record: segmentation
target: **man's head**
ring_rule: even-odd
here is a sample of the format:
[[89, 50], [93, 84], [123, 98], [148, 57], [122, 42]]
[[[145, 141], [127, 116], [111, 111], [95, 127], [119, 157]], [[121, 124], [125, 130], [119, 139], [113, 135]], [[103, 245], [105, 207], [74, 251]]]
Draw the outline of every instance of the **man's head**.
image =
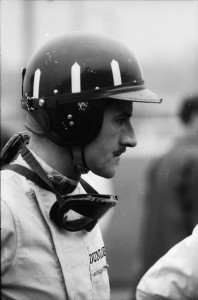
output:
[[195, 95], [188, 96], [184, 98], [180, 107], [179, 112], [179, 116], [181, 121], [184, 126], [183, 127], [184, 131], [184, 135], [190, 138], [192, 137], [192, 138], [197, 140], [198, 134], [198, 96], [197, 94], [193, 94]]
[[179, 116], [183, 123], [187, 125], [188, 124], [191, 122], [195, 115], [197, 115], [198, 117], [198, 95], [190, 95], [192, 96], [185, 97], [182, 102], [179, 112]]
[[[58, 37], [50, 41], [38, 50], [32, 57], [23, 73], [23, 92], [22, 107], [28, 111], [28, 117], [26, 123], [27, 127], [34, 132], [44, 134], [57, 145], [69, 147], [76, 167], [81, 173], [90, 169], [101, 176], [110, 177], [115, 173], [111, 164], [112, 170], [106, 173], [99, 171], [106, 164], [100, 160], [100, 155], [107, 156], [104, 152], [100, 151], [102, 143], [107, 150], [109, 145], [114, 156], [114, 163], [118, 161], [119, 153], [130, 147], [135, 145], [133, 131], [129, 122], [129, 118], [132, 113], [132, 102], [160, 102], [159, 98], [145, 87], [140, 65], [132, 52], [116, 41], [101, 35], [91, 35], [87, 33], [77, 33]], [[131, 140], [123, 143], [122, 138], [117, 136], [117, 145], [113, 145], [113, 133], [107, 131], [116, 124], [110, 121], [115, 117], [118, 110], [127, 116], [126, 121], [121, 130], [116, 132], [128, 132], [124, 139]], [[98, 163], [98, 168], [94, 162], [94, 156]]]

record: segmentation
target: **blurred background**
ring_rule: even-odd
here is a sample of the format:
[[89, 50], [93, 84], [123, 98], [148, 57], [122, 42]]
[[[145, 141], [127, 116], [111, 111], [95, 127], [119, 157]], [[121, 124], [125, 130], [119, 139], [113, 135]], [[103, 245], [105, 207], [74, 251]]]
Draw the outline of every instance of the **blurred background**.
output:
[[144, 196], [146, 185], [146, 170], [152, 159], [166, 152], [170, 147], [175, 137], [181, 134], [182, 129], [178, 120], [177, 113], [178, 106], [184, 96], [198, 93], [198, 1], [192, 1], [57, 1], [49, 0], [43, 1], [1, 0], [1, 148], [10, 136], [16, 132], [24, 130], [23, 122], [25, 115], [20, 106], [21, 92], [21, 70], [27, 63], [32, 53], [42, 44], [52, 37], [73, 31], [87, 31], [102, 33], [119, 40], [134, 51], [142, 67], [146, 86], [163, 98], [163, 104], [134, 104], [134, 116], [132, 121], [138, 142], [137, 147], [124, 154], [116, 175], [112, 180], [104, 180], [92, 174], [89, 175], [98, 185], [101, 192], [111, 192], [120, 196], [119, 205], [104, 220], [101, 224], [107, 251], [107, 259], [110, 266], [109, 271], [112, 290], [112, 300], [119, 300], [130, 299], [133, 277], [138, 267], [137, 258], [141, 243], [141, 228], [143, 223], [145, 211], [144, 206]]

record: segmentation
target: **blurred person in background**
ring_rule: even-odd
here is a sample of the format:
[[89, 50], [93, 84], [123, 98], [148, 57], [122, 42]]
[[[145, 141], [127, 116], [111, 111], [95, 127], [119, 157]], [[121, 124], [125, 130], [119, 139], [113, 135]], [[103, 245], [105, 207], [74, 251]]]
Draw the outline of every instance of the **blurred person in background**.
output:
[[157, 95], [146, 89], [139, 64], [132, 52], [119, 43], [107, 37], [88, 34], [76, 33], [62, 36], [51, 40], [34, 53], [23, 72], [23, 83], [22, 108], [27, 111], [26, 124], [27, 132], [16, 134], [8, 142], [2, 152], [3, 165], [1, 175], [1, 209], [2, 244], [1, 267], [1, 299], [58, 300], [90, 299], [106, 300], [110, 299], [110, 292], [105, 248], [98, 222], [109, 209], [117, 204], [117, 196], [98, 194], [96, 190], [80, 177], [90, 171], [99, 176], [112, 179], [119, 164], [121, 154], [125, 152], [127, 147], [136, 147], [136, 138], [130, 121], [133, 111], [133, 102], [161, 102]]
[[[141, 269], [139, 273], [139, 277], [149, 269], [140, 282], [137, 289], [137, 300], [150, 299], [170, 299], [174, 300], [191, 299], [198, 299], [198, 261], [197, 257], [198, 249], [198, 212], [198, 95], [192, 95], [184, 98], [179, 111], [179, 117], [183, 125], [183, 135], [178, 138], [169, 152], [155, 161], [149, 170], [148, 175], [148, 192], [146, 196], [146, 218], [144, 226], [145, 230], [143, 237]], [[171, 250], [167, 253], [170, 248]]]

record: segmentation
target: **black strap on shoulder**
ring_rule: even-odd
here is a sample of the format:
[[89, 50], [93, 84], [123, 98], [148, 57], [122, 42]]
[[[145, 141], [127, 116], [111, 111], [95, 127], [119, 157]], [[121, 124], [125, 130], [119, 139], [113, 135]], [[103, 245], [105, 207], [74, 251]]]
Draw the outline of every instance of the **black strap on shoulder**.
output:
[[32, 170], [25, 167], [19, 164], [7, 164], [3, 163], [5, 164], [1, 164], [1, 170], [11, 170], [23, 176], [28, 180], [32, 181], [33, 182], [42, 188], [46, 189], [51, 191], [51, 190], [36, 173], [32, 171]]
[[24, 147], [22, 148], [21, 155], [22, 157], [31, 168], [37, 175], [38, 176], [51, 188], [51, 190], [55, 192], [55, 190], [52, 184], [52, 183], [41, 166], [37, 161], [32, 154], [24, 144]]
[[27, 168], [19, 164], [5, 164], [1, 166], [1, 170], [5, 170], [5, 169], [14, 171], [27, 178], [27, 179], [32, 181], [35, 182], [37, 177], [38, 177], [34, 172]]
[[[42, 168], [33, 156], [26, 146], [24, 146], [22, 150], [21, 154], [23, 158], [27, 163], [34, 171], [23, 166], [19, 164], [7, 164], [5, 163], [1, 164], [1, 170], [5, 170], [5, 169], [14, 171], [25, 177], [29, 180], [33, 182], [41, 187], [51, 191], [55, 193], [57, 193], [57, 192], [54, 188], [51, 182]], [[82, 178], [81, 177], [80, 182], [82, 186], [87, 193], [94, 194], [98, 194], [98, 192]]]

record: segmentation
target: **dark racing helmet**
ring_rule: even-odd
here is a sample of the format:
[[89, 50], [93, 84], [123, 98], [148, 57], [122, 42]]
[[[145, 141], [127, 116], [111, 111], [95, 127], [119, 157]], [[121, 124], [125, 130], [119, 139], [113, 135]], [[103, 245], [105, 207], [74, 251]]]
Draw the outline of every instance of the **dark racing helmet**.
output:
[[47, 136], [55, 143], [64, 146], [73, 146], [78, 145], [82, 146], [94, 139], [99, 132], [102, 125], [104, 110], [110, 99], [126, 100], [136, 102], [161, 102], [157, 95], [152, 92], [145, 87], [143, 77], [139, 63], [133, 53], [120, 43], [108, 37], [104, 36], [86, 33], [72, 33], [72, 34], [60, 36], [49, 41], [34, 53], [27, 65], [23, 70], [22, 101], [22, 108], [26, 110]]

